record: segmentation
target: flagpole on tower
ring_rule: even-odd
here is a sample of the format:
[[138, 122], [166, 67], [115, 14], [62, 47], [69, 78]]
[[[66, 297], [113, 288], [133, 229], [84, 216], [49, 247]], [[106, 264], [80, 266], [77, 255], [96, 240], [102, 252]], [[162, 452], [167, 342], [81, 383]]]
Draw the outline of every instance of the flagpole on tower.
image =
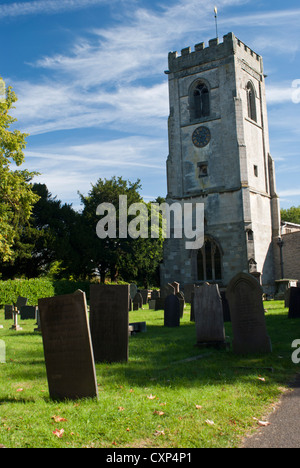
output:
[[217, 11], [217, 6], [215, 6], [214, 10], [215, 14], [215, 18], [216, 30], [216, 38], [218, 38], [218, 30], [217, 17], [218, 9]]

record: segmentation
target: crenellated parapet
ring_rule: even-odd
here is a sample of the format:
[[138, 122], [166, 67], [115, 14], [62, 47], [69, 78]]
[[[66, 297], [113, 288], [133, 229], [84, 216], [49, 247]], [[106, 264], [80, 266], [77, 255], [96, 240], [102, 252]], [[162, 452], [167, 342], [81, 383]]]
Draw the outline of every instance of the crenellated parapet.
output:
[[187, 47], [181, 50], [181, 55], [179, 55], [177, 51], [169, 53], [169, 73], [175, 73], [181, 70], [204, 64], [207, 62], [216, 61], [233, 55], [237, 53], [254, 68], [258, 69], [258, 71], [262, 73], [262, 57], [256, 53], [233, 34], [233, 33], [229, 33], [223, 37], [223, 42], [220, 43], [218, 38], [210, 39], [207, 47], [204, 42], [196, 44], [193, 51], [191, 47]]

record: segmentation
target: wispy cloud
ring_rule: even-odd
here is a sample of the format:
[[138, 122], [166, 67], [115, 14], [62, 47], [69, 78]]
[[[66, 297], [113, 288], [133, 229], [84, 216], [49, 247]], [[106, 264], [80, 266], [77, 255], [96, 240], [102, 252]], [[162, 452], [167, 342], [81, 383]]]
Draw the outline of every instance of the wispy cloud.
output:
[[11, 17], [25, 16], [29, 15], [44, 14], [50, 14], [57, 13], [65, 11], [76, 10], [88, 7], [105, 3], [108, 3], [108, 0], [34, 0], [36, 1], [17, 2], [11, 3], [7, 3], [0, 5], [0, 19]]

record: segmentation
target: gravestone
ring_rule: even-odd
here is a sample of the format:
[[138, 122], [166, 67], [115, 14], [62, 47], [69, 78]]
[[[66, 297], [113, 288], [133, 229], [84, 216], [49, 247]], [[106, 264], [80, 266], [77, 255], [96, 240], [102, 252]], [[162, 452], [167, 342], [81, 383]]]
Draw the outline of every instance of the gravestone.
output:
[[223, 316], [222, 299], [219, 290], [218, 285], [205, 283], [200, 287], [194, 289], [194, 308], [196, 331], [197, 341], [197, 345], [211, 345], [220, 346], [225, 345], [225, 334]]
[[176, 295], [172, 294], [168, 296], [167, 296], [164, 303], [164, 326], [167, 327], [179, 327], [180, 325], [180, 303], [179, 299]]
[[137, 292], [132, 302], [133, 306], [133, 310], [138, 310], [142, 308], [143, 304], [143, 299], [141, 293]]
[[231, 321], [230, 316], [230, 311], [228, 301], [226, 297], [226, 291], [224, 290], [220, 292], [222, 300], [223, 314], [224, 323], [225, 322], [229, 322]]
[[291, 287], [290, 290], [289, 305], [289, 309], [288, 318], [291, 319], [296, 318], [300, 318], [300, 288], [296, 287]]
[[26, 306], [28, 301], [28, 299], [24, 297], [19, 296], [17, 299], [17, 301], [15, 305], [17, 308], [19, 312], [21, 308], [21, 307]]
[[93, 284], [90, 289], [90, 326], [95, 359], [96, 362], [117, 362], [128, 361], [128, 337], [129, 315], [128, 311], [129, 293], [129, 285], [101, 285]]
[[144, 333], [147, 331], [146, 322], [135, 322], [133, 323], [129, 323], [129, 331], [131, 335], [133, 335], [140, 332], [143, 333]]
[[180, 289], [180, 283], [176, 282], [172, 282], [171, 284], [174, 288], [175, 290], [175, 294], [178, 293], [179, 293]]
[[133, 300], [138, 291], [137, 285], [133, 283], [131, 284], [130, 285], [130, 298]]
[[192, 299], [192, 294], [194, 290], [195, 286], [195, 284], [185, 284], [184, 287], [184, 292], [185, 300], [187, 303], [191, 303]]
[[155, 301], [155, 311], [160, 310], [164, 310], [165, 299], [164, 298], [158, 297]]
[[176, 295], [179, 299], [180, 305], [180, 318], [182, 318], [184, 313], [185, 301], [183, 293], [179, 291], [179, 292], [176, 293]]
[[14, 307], [11, 305], [5, 305], [5, 320], [9, 320], [13, 319], [13, 313]]
[[20, 308], [20, 312], [21, 320], [37, 319], [36, 318], [36, 311], [37, 307], [33, 306], [21, 306]]
[[231, 280], [227, 288], [226, 295], [229, 304], [233, 334], [233, 351], [238, 354], [251, 353], [268, 353], [272, 351], [271, 342], [267, 332], [264, 314], [264, 309], [262, 297], [263, 293], [262, 287], [252, 275], [247, 273], [239, 273]]
[[156, 302], [156, 300], [152, 299], [149, 301], [149, 310], [155, 310]]
[[139, 291], [140, 295], [141, 294], [143, 302], [143, 304], [147, 304], [148, 302], [148, 289], [142, 289], [140, 290]]
[[18, 309], [19, 308], [15, 307], [13, 309], [13, 322], [14, 322], [11, 328], [13, 330], [17, 331], [21, 331], [22, 329], [23, 328], [18, 325], [18, 318], [20, 314]]
[[154, 291], [151, 291], [151, 300], [154, 300], [160, 297], [160, 291], [156, 290], [152, 290]]
[[172, 285], [168, 283], [169, 284], [165, 284], [160, 290], [160, 298], [164, 299], [170, 295], [172, 294], [175, 295], [175, 289]]
[[41, 299], [38, 301], [47, 374], [50, 397], [57, 400], [86, 398], [98, 396], [96, 377], [91, 339], [88, 321], [86, 300], [85, 293], [80, 290], [72, 294]]

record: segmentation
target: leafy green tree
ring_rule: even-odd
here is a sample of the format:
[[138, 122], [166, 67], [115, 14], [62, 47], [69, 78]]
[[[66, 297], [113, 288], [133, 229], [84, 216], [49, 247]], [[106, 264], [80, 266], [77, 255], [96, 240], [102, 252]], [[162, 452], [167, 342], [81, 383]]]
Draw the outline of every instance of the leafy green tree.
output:
[[282, 221], [289, 222], [297, 224], [300, 224], [300, 206], [297, 207], [293, 206], [288, 209], [282, 209], [281, 212], [281, 217]]
[[[14, 255], [13, 248], [14, 243], [17, 236], [19, 227], [27, 223], [29, 219], [34, 205], [38, 201], [38, 196], [33, 193], [31, 181], [33, 177], [37, 173], [26, 170], [13, 169], [12, 166], [20, 167], [23, 163], [25, 158], [23, 152], [26, 146], [26, 140], [27, 135], [17, 130], [11, 130], [10, 128], [17, 120], [9, 115], [9, 111], [14, 108], [13, 104], [17, 101], [17, 97], [10, 86], [5, 91], [4, 95], [0, 96], [0, 261], [6, 262], [12, 259]], [[2, 85], [4, 81], [0, 78]]]
[[[150, 214], [150, 206], [145, 203], [139, 193], [141, 188], [139, 179], [134, 183], [122, 179], [122, 177], [113, 177], [109, 180], [105, 179], [99, 179], [89, 192], [87, 196], [80, 194], [81, 200], [84, 206], [83, 212], [83, 216], [86, 222], [89, 227], [87, 241], [90, 251], [89, 256], [92, 260], [94, 266], [94, 270], [98, 272], [103, 283], [108, 274], [113, 282], [118, 278], [127, 281], [133, 281], [138, 279], [143, 282], [149, 282], [157, 268], [162, 256], [162, 239], [151, 239], [148, 232], [148, 238], [144, 237], [133, 238], [128, 235], [124, 236], [120, 229], [120, 213], [119, 198], [122, 194], [127, 196], [127, 208], [138, 202], [145, 211], [147, 219], [149, 220]], [[97, 214], [97, 207], [104, 203], [110, 203], [115, 209], [116, 221], [114, 238], [108, 235], [102, 239], [97, 236], [96, 229], [98, 223], [101, 218]], [[137, 216], [129, 214], [126, 218], [126, 232], [128, 232], [130, 223], [136, 219], [139, 215], [137, 211]], [[101, 213], [106, 216], [106, 212]], [[140, 225], [138, 231], [142, 229]]]

